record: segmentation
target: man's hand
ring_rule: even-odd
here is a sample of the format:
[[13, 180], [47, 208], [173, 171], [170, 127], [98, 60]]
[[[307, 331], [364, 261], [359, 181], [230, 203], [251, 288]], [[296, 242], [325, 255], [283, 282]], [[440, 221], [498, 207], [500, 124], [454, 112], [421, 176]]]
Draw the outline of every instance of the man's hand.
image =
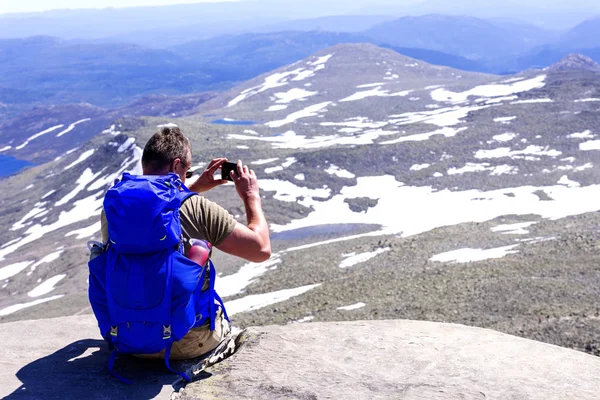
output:
[[271, 257], [271, 247], [269, 231], [269, 227], [262, 210], [259, 192], [259, 187], [256, 174], [240, 161], [238, 161], [236, 170], [231, 171], [230, 175], [234, 182], [238, 193], [244, 203], [248, 223], [246, 227], [240, 223], [236, 224], [233, 231], [217, 248], [229, 254], [240, 257], [252, 262], [261, 262], [265, 261]]
[[259, 192], [259, 188], [258, 181], [256, 175], [253, 170], [249, 170], [248, 165], [243, 165], [241, 161], [237, 161], [237, 171], [231, 171], [230, 175], [236, 187], [238, 194], [244, 202], [251, 198], [255, 198], [260, 199]]
[[189, 189], [194, 192], [198, 193], [202, 193], [210, 190], [216, 187], [224, 184], [228, 182], [227, 180], [217, 179], [213, 178], [216, 171], [228, 160], [225, 158], [218, 158], [211, 161], [206, 169], [194, 183], [190, 185]]

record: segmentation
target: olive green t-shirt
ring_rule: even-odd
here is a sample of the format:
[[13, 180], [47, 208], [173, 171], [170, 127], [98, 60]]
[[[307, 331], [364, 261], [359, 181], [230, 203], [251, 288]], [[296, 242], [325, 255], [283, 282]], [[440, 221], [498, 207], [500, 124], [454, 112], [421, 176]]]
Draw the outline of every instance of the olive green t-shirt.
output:
[[[214, 246], [219, 246], [231, 233], [234, 229], [237, 222], [229, 212], [217, 204], [201, 196], [194, 195], [184, 201], [180, 208], [180, 216], [182, 231], [185, 242], [185, 249], [186, 255], [190, 247], [188, 240], [191, 238], [207, 240]], [[103, 209], [102, 211], [101, 218], [101, 227], [103, 244], [108, 242], [108, 223]]]

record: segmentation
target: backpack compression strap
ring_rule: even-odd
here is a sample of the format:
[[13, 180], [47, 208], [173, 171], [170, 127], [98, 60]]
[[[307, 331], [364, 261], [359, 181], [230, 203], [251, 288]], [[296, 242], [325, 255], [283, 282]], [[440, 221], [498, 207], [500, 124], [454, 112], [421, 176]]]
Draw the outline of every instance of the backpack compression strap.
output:
[[191, 382], [191, 379], [186, 373], [177, 371], [172, 368], [170, 364], [170, 355], [173, 342], [171, 342], [167, 347], [165, 353], [165, 364], [168, 369], [172, 372], [178, 375], [188, 382]]
[[114, 365], [115, 361], [119, 354], [119, 350], [115, 347], [112, 352], [108, 362], [108, 365], [109, 371], [111, 375], [127, 385], [131, 385], [132, 383], [131, 381], [114, 372]]

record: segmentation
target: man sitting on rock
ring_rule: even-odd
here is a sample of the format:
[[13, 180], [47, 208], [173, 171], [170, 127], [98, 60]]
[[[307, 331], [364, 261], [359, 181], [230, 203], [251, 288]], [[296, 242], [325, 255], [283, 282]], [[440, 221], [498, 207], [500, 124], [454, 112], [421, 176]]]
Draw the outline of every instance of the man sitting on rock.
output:
[[[254, 262], [261, 262], [270, 258], [271, 250], [268, 225], [262, 210], [257, 178], [254, 172], [238, 160], [237, 171], [230, 172], [237, 192], [244, 204], [247, 217], [247, 226], [237, 222], [225, 209], [201, 196], [193, 195], [184, 199], [179, 209], [185, 254], [189, 252], [191, 246], [188, 241], [192, 238], [205, 240], [223, 252]], [[185, 185], [186, 177], [190, 178], [194, 174], [190, 170], [192, 163], [192, 151], [190, 142], [182, 133], [178, 127], [163, 127], [149, 140], [144, 149], [142, 159], [143, 176], [164, 176], [175, 173]], [[219, 304], [214, 323], [214, 331], [210, 329], [208, 322], [201, 326], [192, 328], [181, 340], [173, 342], [169, 358], [177, 360], [194, 358], [205, 354], [217, 347], [229, 331], [229, 324], [224, 315], [223, 310]], [[226, 180], [215, 179], [214, 175], [227, 160], [222, 158], [212, 160], [200, 177], [189, 186], [189, 190], [199, 194], [226, 183]], [[109, 225], [107, 218], [108, 210], [103, 210], [101, 218], [103, 244], [109, 245]], [[139, 357], [156, 358], [165, 358], [165, 349], [160, 352], [152, 354], [140, 354]], [[209, 286], [209, 275], [207, 272], [203, 286], [203, 291]]]

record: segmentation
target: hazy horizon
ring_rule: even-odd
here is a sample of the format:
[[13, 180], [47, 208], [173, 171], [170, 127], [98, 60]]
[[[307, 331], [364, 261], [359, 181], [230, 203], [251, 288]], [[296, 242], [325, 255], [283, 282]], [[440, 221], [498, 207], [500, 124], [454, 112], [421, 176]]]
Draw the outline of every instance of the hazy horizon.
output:
[[[349, 10], [371, 14], [368, 9], [375, 10], [385, 7], [388, 11], [395, 8], [413, 7], [429, 9], [434, 13], [436, 8], [442, 12], [452, 10], [464, 12], [485, 10], [490, 15], [495, 11], [504, 12], [508, 9], [513, 9], [517, 15], [519, 10], [537, 9], [542, 12], [567, 11], [571, 13], [582, 12], [600, 12], [600, 5], [597, 1], [589, 0], [525, 0], [521, 1], [509, 0], [491, 0], [483, 4], [474, 3], [469, 0], [378, 0], [322, 0], [317, 2], [288, 0], [87, 0], [84, 5], [80, 0], [56, 0], [50, 3], [46, 0], [6, 0], [0, 3], [0, 15], [9, 14], [21, 14], [54, 11], [100, 10], [108, 8], [122, 9], [127, 8], [152, 7], [217, 3], [248, 3], [291, 6], [298, 5], [314, 5], [318, 9], [312, 10], [313, 14], [322, 16], [330, 15], [331, 6], [338, 7], [340, 14], [346, 14]], [[289, 13], [288, 19], [294, 19]], [[319, 13], [320, 8], [325, 13]]]
[[91, 0], [83, 4], [78, 0], [57, 0], [50, 3], [45, 0], [9, 0], [0, 2], [0, 16], [4, 21], [4, 27], [0, 27], [0, 38], [15, 38], [42, 35], [54, 36], [69, 39], [97, 39], [110, 38], [131, 32], [142, 32], [154, 29], [168, 19], [172, 29], [196, 27], [203, 32], [197, 37], [208, 37], [227, 33], [246, 32], [288, 21], [337, 16], [388, 16], [392, 19], [407, 16], [418, 16], [430, 14], [459, 15], [506, 22], [532, 24], [547, 30], [564, 31], [588, 19], [600, 16], [600, 2], [589, 0], [488, 0], [485, 4], [475, 3], [470, 0], [261, 0]]

